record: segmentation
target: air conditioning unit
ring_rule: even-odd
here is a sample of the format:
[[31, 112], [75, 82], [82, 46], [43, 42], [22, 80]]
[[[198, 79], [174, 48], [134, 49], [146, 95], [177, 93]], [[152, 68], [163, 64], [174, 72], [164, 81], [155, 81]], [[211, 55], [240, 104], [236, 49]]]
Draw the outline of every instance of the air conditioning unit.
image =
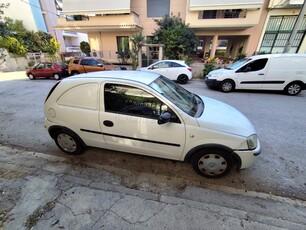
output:
[[97, 58], [101, 58], [102, 56], [101, 52], [99, 51], [92, 51], [91, 54], [91, 56]]

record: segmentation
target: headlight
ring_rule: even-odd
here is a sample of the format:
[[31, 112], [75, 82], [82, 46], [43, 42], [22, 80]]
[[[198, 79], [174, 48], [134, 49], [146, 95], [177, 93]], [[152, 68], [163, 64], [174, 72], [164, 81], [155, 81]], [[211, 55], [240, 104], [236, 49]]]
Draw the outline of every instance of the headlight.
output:
[[248, 148], [252, 150], [257, 148], [258, 140], [257, 135], [255, 134], [251, 135], [247, 138], [247, 140]]
[[221, 76], [221, 73], [216, 73], [218, 74], [212, 74], [211, 77], [217, 77]]

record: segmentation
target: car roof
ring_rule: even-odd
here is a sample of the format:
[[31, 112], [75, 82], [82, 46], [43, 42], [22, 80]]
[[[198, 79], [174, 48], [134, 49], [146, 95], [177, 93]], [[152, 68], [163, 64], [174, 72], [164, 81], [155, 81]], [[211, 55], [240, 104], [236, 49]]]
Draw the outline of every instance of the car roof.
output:
[[148, 85], [158, 78], [160, 75], [155, 73], [142, 71], [132, 71], [126, 70], [122, 71], [118, 70], [120, 71], [100, 71], [87, 73], [76, 75], [65, 79], [72, 79], [70, 80], [77, 79], [84, 79], [86, 82], [86, 79], [100, 78], [120, 80], [126, 80], [138, 82]]
[[255, 60], [256, 59], [267, 58], [282, 57], [306, 57], [306, 55], [305, 54], [287, 53], [280, 53], [278, 54], [264, 54], [251, 56], [248, 58], [251, 58]]

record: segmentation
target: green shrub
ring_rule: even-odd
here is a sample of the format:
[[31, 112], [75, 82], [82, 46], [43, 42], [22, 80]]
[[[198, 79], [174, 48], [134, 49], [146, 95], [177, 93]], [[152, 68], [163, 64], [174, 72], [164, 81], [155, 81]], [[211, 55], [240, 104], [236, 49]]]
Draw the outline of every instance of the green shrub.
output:
[[214, 63], [207, 63], [204, 65], [203, 74], [204, 79], [206, 75], [211, 71], [212, 71], [216, 69], [216, 67]]

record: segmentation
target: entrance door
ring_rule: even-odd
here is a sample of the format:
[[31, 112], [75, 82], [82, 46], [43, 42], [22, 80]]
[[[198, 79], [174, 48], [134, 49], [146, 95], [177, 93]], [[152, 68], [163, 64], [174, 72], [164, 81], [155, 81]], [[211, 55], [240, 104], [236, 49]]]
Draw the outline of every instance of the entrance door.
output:
[[[102, 132], [109, 148], [121, 151], [133, 152], [138, 154], [154, 156], [178, 160], [182, 153], [185, 143], [185, 126], [182, 120], [164, 103], [152, 94], [141, 88], [123, 84], [118, 84], [108, 83], [101, 86], [101, 95], [104, 91], [104, 108], [101, 108], [99, 120]], [[172, 116], [171, 121], [164, 124], [158, 124], [157, 119], [162, 112], [169, 112]]]

